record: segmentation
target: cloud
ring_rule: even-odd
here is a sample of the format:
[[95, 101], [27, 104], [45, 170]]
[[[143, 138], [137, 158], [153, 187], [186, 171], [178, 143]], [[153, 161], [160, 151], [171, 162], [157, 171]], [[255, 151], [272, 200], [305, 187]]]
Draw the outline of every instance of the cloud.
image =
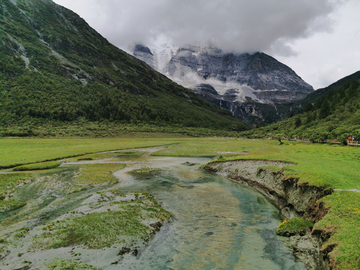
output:
[[168, 40], [175, 45], [193, 44], [206, 45], [210, 43], [226, 51], [246, 52], [263, 51], [286, 56], [293, 55], [297, 53], [291, 48], [291, 44], [296, 40], [309, 37], [318, 32], [331, 32], [333, 22], [329, 16], [344, 0], [229, 0], [131, 0], [88, 0], [85, 5], [83, 0], [55, 0], [56, 3], [61, 4], [77, 12], [93, 27], [109, 39], [113, 43], [123, 49], [135, 43], [140, 43], [152, 45], [163, 40]]

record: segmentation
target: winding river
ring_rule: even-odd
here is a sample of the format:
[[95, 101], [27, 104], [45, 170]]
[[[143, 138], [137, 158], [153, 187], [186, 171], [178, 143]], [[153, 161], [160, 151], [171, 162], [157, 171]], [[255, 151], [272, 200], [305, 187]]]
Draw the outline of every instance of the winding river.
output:
[[[66, 259], [75, 253], [80, 255], [76, 259], [106, 270], [129, 269], [155, 270], [168, 269], [270, 269], [289, 270], [306, 269], [302, 263], [295, 260], [291, 248], [274, 233], [280, 221], [279, 211], [260, 194], [253, 189], [234, 183], [219, 175], [208, 173], [199, 167], [211, 160], [207, 158], [184, 158], [151, 156], [150, 154], [162, 148], [136, 149], [137, 153], [120, 155], [115, 159], [111, 159], [63, 163], [63, 178], [46, 176], [31, 184], [18, 188], [17, 195], [27, 200], [27, 206], [11, 213], [0, 216], [0, 220], [3, 224], [2, 234], [27, 226], [33, 228], [23, 240], [25, 244], [13, 247], [10, 254], [1, 265], [1, 269], [24, 269], [13, 265], [22, 265], [23, 260], [30, 260], [34, 269], [41, 269], [45, 261], [60, 257]], [[31, 237], [38, 233], [38, 225], [56, 218], [80, 206], [82, 202], [98, 191], [115, 189], [124, 193], [149, 192], [160, 202], [165, 209], [173, 213], [175, 217], [174, 221], [163, 226], [147, 246], [139, 248], [137, 255], [127, 254], [116, 264], [110, 264], [119, 259], [117, 255], [119, 250], [115, 248], [96, 250], [89, 250], [79, 247], [65, 247], [57, 249], [41, 250], [32, 253], [26, 251]], [[63, 190], [71, 180], [75, 165], [110, 162], [126, 163], [126, 168], [113, 174], [119, 183], [109, 186], [97, 186], [85, 191], [64, 196], [57, 193], [61, 186]], [[139, 172], [133, 170], [149, 168]], [[22, 257], [16, 256], [17, 252]], [[13, 224], [6, 227], [5, 224]]]
[[[232, 182], [219, 175], [211, 174], [199, 169], [201, 165], [211, 160], [204, 158], [186, 158], [152, 157], [146, 154], [140, 157], [127, 158], [127, 169], [120, 171], [116, 175], [120, 180], [119, 185], [126, 185], [125, 192], [144, 191], [152, 193], [157, 199], [163, 203], [163, 207], [174, 214], [176, 218], [174, 223], [164, 226], [147, 247], [142, 250], [137, 256], [126, 255], [120, 264], [105, 269], [272, 269], [306, 269], [302, 263], [296, 262], [291, 250], [274, 233], [280, 221], [279, 211], [260, 194], [252, 189]], [[159, 168], [163, 170], [153, 173], [127, 173], [137, 168]]]

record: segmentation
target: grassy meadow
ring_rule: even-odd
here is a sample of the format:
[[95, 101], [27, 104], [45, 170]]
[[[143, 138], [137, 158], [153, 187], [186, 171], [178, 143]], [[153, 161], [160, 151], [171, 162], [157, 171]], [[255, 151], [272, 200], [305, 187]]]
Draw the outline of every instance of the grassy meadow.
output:
[[[170, 156], [193, 157], [205, 156], [226, 159], [263, 159], [287, 161], [296, 164], [284, 168], [287, 176], [299, 177], [299, 182], [307, 182], [311, 185], [323, 186], [333, 189], [360, 189], [359, 170], [360, 149], [355, 147], [320, 144], [315, 144], [286, 141], [281, 145], [276, 140], [244, 140], [236, 138], [196, 138], [172, 137], [170, 138], [110, 138], [88, 139], [18, 139], [12, 138], [0, 139], [0, 167], [9, 168], [24, 164], [29, 164], [72, 157], [69, 161], [86, 160], [94, 160], [98, 158], [112, 158], [114, 153], [101, 154], [97, 157], [93, 153], [111, 150], [116, 150], [167, 145], [169, 146], [151, 155], [160, 156]], [[333, 194], [322, 199], [330, 210], [328, 215], [314, 225], [315, 228], [329, 230], [334, 233], [327, 243], [336, 245], [332, 253], [333, 257], [337, 260], [339, 269], [356, 269], [360, 262], [360, 245], [358, 239], [360, 232], [360, 193], [345, 191], [335, 191]], [[105, 168], [99, 164], [90, 166], [86, 165], [81, 166], [80, 174], [75, 180], [81, 190], [83, 184], [99, 184], [112, 181], [110, 172], [125, 167], [121, 164], [112, 164]], [[7, 188], [13, 188], [20, 181], [31, 179], [31, 172], [0, 174], [0, 191], [5, 197]]]
[[360, 148], [344, 147], [335, 145], [303, 143], [292, 141], [285, 141], [281, 146], [277, 140], [242, 140], [230, 138], [203, 138], [201, 139], [185, 139], [181, 144], [172, 145], [161, 151], [156, 152], [152, 155], [167, 156], [222, 156], [229, 159], [264, 159], [284, 161], [295, 163], [297, 165], [288, 167], [284, 170], [286, 175], [300, 177], [300, 182], [308, 182], [313, 185], [324, 186], [335, 189], [360, 189], [359, 173], [360, 167], [359, 163], [360, 157]]
[[26, 139], [4, 138], [0, 140], [0, 168], [8, 168], [26, 164], [59, 159], [104, 151], [146, 147], [164, 145], [178, 142], [172, 138], [143, 138], [139, 139], [125, 138], [117, 138], [81, 139]]

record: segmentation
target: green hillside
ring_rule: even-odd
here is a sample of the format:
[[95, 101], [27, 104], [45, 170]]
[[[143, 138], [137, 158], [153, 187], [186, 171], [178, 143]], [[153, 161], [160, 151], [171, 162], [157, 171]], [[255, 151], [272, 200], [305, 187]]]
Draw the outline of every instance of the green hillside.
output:
[[330, 139], [336, 139], [344, 143], [349, 136], [353, 136], [358, 140], [360, 137], [360, 71], [338, 81], [326, 88], [317, 91], [309, 95], [306, 100], [310, 103], [304, 104], [303, 109], [297, 114], [292, 117], [280, 122], [261, 128], [243, 132], [242, 135], [250, 137], [286, 137], [291, 138], [295, 137], [304, 138], [314, 141], [322, 141]]
[[[332, 91], [336, 91], [343, 86], [348, 87], [353, 81], [360, 80], [360, 71], [359, 71], [352, 74], [343, 78], [332, 84], [327, 87], [319, 89], [317, 91], [310, 93], [307, 97], [300, 101], [297, 102], [292, 106], [297, 107], [297, 111], [303, 112], [306, 105], [310, 103], [314, 103], [320, 98], [327, 95]], [[308, 107], [309, 109], [309, 104]]]
[[136, 125], [147, 124], [154, 126], [202, 128], [214, 130], [237, 131], [247, 129], [246, 125], [236, 119], [227, 111], [221, 109], [199, 98], [190, 91], [174, 83], [145, 64], [114, 46], [94, 30], [76, 14], [48, 0], [0, 0], [0, 131], [6, 135], [9, 130], [17, 130], [30, 135], [41, 126], [50, 129], [54, 126], [64, 125], [90, 125], [87, 123], [111, 123]]

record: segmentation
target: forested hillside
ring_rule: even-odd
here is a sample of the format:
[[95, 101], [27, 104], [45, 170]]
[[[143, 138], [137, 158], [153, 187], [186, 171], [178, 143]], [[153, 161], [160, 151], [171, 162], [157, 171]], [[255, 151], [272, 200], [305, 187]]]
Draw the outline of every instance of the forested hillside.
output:
[[205, 128], [215, 130], [242, 130], [247, 129], [246, 125], [232, 117], [230, 113], [215, 106], [199, 98], [190, 91], [174, 83], [145, 64], [112, 45], [76, 14], [48, 0], [0, 0], [0, 127], [4, 135], [9, 130], [16, 128], [24, 131], [33, 130], [40, 126], [51, 128], [51, 126], [77, 123], [106, 122], [137, 125], [148, 124], [155, 126]]
[[294, 103], [293, 107], [295, 107], [295, 111], [300, 113], [306, 111], [310, 109], [310, 104], [312, 104], [316, 102], [319, 98], [322, 98], [330, 93], [330, 92], [335, 91], [341, 87], [344, 86], [346, 87], [350, 85], [353, 81], [360, 80], [360, 71], [354, 73], [339, 80], [325, 88], [321, 88], [313, 92], [306, 96], [306, 98], [305, 98], [300, 101]]
[[338, 81], [326, 88], [317, 91], [311, 94], [307, 97], [308, 103], [304, 105], [302, 110], [297, 114], [292, 117], [285, 120], [262, 128], [244, 132], [243, 135], [251, 137], [283, 137], [294, 138], [292, 137], [306, 138], [313, 141], [323, 141], [327, 139], [336, 139], [343, 142], [350, 136], [359, 139], [360, 135], [360, 71]]

